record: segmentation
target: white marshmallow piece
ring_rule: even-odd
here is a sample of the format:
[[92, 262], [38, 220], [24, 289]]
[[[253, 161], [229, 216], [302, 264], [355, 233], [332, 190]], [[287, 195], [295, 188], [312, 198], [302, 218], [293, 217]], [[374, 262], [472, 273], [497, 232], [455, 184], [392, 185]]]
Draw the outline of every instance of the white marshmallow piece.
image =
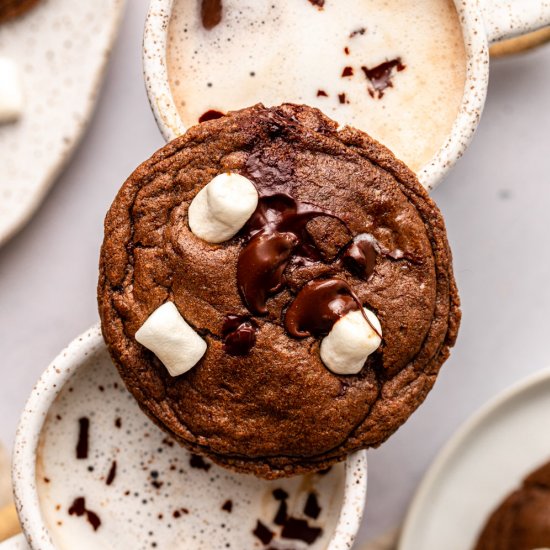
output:
[[257, 207], [258, 201], [258, 194], [253, 184], [245, 177], [235, 173], [224, 173], [217, 176], [204, 187], [194, 198], [189, 207], [188, 213], [189, 227], [196, 236], [210, 243], [219, 243], [229, 240], [244, 226]]
[[23, 94], [20, 82], [18, 68], [15, 62], [10, 59], [0, 57], [0, 123], [12, 122], [16, 120], [21, 116], [23, 109]]
[[153, 312], [135, 334], [136, 340], [154, 353], [165, 366], [172, 377], [179, 376], [188, 371], [197, 364], [208, 348], [206, 343], [183, 318], [173, 302], [166, 302]]
[[[380, 346], [382, 330], [379, 320], [373, 312], [363, 307], [365, 314], [372, 325], [369, 324], [360, 311], [351, 311], [337, 321], [333, 326], [330, 332], [321, 342], [320, 351], [321, 359], [327, 368], [336, 374], [345, 375], [357, 374], [362, 368], [367, 358]], [[372, 326], [376, 328], [374, 331]]]

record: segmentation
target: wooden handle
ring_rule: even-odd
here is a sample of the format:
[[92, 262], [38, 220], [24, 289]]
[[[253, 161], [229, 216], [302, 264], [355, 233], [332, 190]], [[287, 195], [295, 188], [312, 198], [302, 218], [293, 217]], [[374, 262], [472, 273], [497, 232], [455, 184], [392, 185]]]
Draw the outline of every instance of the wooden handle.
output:
[[542, 45], [550, 41], [550, 27], [546, 27], [538, 31], [522, 36], [497, 43], [491, 46], [490, 51], [492, 57], [500, 57], [522, 53]]
[[0, 542], [5, 540], [21, 532], [21, 530], [15, 506], [12, 504], [0, 509]]

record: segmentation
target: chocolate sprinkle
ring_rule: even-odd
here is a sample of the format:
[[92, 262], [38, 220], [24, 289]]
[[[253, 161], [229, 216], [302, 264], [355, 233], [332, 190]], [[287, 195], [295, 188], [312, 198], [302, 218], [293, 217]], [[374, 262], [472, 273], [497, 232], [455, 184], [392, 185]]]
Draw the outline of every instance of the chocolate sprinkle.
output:
[[222, 506], [222, 510], [227, 511], [225, 512], [231, 513], [233, 508], [233, 504], [232, 500], [228, 499], [230, 500], [226, 500]]
[[88, 459], [89, 435], [89, 428], [90, 422], [87, 417], [83, 417], [78, 419], [79, 425], [79, 433], [78, 440], [76, 448], [76, 455], [77, 459]]
[[351, 66], [347, 66], [343, 69], [341, 77], [349, 77], [353, 76], [354, 72], [352, 67]]

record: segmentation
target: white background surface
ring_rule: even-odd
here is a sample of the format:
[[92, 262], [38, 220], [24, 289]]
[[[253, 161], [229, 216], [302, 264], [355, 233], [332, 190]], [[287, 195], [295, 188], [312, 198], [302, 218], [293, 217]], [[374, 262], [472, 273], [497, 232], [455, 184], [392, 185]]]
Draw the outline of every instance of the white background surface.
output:
[[[463, 304], [463, 321], [458, 343], [427, 402], [383, 448], [370, 452], [369, 504], [360, 541], [399, 523], [417, 484], [436, 452], [463, 420], [489, 398], [513, 382], [550, 363], [550, 47], [524, 56], [493, 62], [488, 102], [482, 122], [471, 149], [434, 195], [445, 216], [455, 261], [455, 269]], [[118, 188], [133, 169], [163, 144], [147, 102], [141, 71], [141, 42], [147, 0], [130, 0], [94, 120], [71, 163], [29, 225], [0, 251], [0, 439], [10, 448], [20, 412], [36, 378], [63, 346], [97, 320], [95, 296], [98, 251], [102, 237], [103, 217]]]

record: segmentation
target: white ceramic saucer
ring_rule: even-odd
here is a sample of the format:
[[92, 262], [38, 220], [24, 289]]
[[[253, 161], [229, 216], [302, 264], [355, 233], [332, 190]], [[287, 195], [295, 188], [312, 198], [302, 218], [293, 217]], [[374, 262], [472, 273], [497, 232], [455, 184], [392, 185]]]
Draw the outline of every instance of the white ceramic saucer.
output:
[[91, 117], [110, 51], [117, 33], [125, 0], [41, 0], [37, 5], [23, 16], [0, 25], [0, 56], [14, 59], [19, 67], [25, 100], [23, 117], [17, 122], [0, 126], [0, 244], [4, 243], [31, 217], [74, 150]]
[[524, 477], [538, 466], [550, 460], [550, 369], [545, 369], [513, 386], [485, 406], [462, 427], [442, 450], [427, 473], [414, 498], [406, 519], [398, 550], [472, 550], [478, 535], [488, 516], [504, 497], [519, 485]]

